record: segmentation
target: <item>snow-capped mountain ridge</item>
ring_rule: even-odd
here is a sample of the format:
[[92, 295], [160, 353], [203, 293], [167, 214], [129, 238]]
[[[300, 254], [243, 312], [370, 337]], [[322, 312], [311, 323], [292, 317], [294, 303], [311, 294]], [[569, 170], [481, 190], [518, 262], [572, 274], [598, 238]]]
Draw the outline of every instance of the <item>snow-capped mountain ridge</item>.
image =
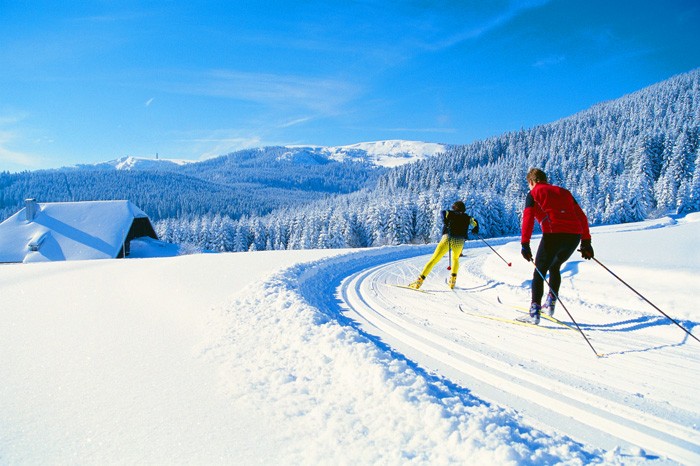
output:
[[301, 149], [305, 148], [314, 149], [320, 153], [326, 155], [329, 159], [337, 161], [365, 161], [378, 166], [391, 167], [402, 165], [424, 159], [445, 152], [446, 148], [444, 144], [402, 140], [384, 140], [386, 141], [364, 142], [341, 146], [287, 146], [291, 149]]
[[[283, 146], [290, 150], [277, 158], [280, 159], [305, 164], [325, 163], [329, 161], [343, 162], [345, 161], [364, 162], [383, 167], [393, 167], [420, 160], [445, 152], [447, 146], [443, 144], [401, 140], [384, 140], [386, 141], [365, 142], [342, 146], [329, 146], [295, 145]], [[73, 168], [83, 168], [129, 170], [155, 170], [170, 169], [185, 165], [200, 162], [192, 160], [160, 158], [156, 159], [130, 156], [126, 156], [112, 160], [93, 164], [79, 165]], [[265, 152], [266, 147], [259, 147], [259, 152]]]
[[194, 161], [179, 159], [167, 159], [157, 158], [153, 159], [149, 158], [129, 156], [124, 156], [113, 160], [91, 164], [80, 164], [70, 167], [65, 167], [69, 169], [106, 170], [111, 170], [111, 169], [128, 171], [129, 170], [138, 170], [153, 171], [173, 169], [193, 162]]
[[106, 163], [114, 164], [116, 169], [121, 170], [142, 169], [148, 165], [156, 167], [166, 164], [173, 164], [179, 166], [192, 162], [187, 160], [173, 159], [152, 159], [130, 156], [126, 156]]

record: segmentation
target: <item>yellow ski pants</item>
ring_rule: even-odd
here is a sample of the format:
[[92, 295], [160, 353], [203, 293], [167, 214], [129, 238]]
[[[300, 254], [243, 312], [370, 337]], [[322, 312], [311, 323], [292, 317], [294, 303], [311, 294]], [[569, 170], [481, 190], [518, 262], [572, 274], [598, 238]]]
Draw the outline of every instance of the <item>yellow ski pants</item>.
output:
[[433, 255], [424, 268], [421, 275], [425, 277], [430, 273], [433, 268], [451, 248], [451, 273], [455, 275], [458, 273], [459, 265], [459, 257], [463, 249], [464, 243], [464, 239], [449, 238], [447, 234], [443, 235], [434, 252]]

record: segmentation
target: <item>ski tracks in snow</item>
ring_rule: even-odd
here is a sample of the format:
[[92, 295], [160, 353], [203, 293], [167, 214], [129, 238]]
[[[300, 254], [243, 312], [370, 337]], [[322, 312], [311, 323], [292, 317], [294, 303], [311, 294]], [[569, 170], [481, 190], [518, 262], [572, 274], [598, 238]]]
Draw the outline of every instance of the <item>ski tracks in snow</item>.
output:
[[[540, 327], [527, 327], [483, 318], [469, 313], [513, 319], [520, 311], [498, 302], [499, 294], [516, 301], [508, 287], [480, 273], [486, 248], [466, 249], [457, 289], [452, 292], [445, 283], [448, 273], [441, 262], [427, 279], [422, 293], [393, 286], [408, 283], [417, 276], [430, 248], [397, 248], [397, 254], [384, 250], [349, 255], [352, 259], [334, 259], [314, 271], [315, 280], [301, 280], [301, 292], [311, 303], [336, 313], [334, 317], [351, 322], [430, 372], [470, 389], [478, 397], [518, 410], [532, 424], [546, 431], [566, 435], [604, 449], [641, 448], [683, 463], [700, 464], [700, 435], [697, 429], [699, 410], [692, 394], [698, 377], [691, 377], [692, 367], [683, 367], [683, 360], [697, 367], [697, 353], [652, 325], [634, 327], [617, 332], [608, 315], [597, 315], [590, 309], [584, 322], [578, 322], [596, 349], [606, 354], [605, 358], [596, 358], [579, 333], [543, 319]], [[319, 283], [318, 276], [325, 277], [323, 285]], [[471, 312], [460, 312], [460, 305]]]

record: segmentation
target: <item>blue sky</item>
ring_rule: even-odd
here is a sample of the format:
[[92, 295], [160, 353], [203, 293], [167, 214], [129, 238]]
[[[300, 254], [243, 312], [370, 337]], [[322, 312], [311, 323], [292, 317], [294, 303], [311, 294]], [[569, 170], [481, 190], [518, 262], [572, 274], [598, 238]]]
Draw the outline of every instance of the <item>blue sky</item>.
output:
[[293, 144], [342, 145], [378, 140], [397, 139], [460, 144], [553, 121], [700, 66], [700, 1], [605, 0], [441, 1], [300, 0], [288, 1], [108, 1], [0, 0], [0, 170], [21, 171], [111, 160], [125, 155], [198, 160], [250, 147]]

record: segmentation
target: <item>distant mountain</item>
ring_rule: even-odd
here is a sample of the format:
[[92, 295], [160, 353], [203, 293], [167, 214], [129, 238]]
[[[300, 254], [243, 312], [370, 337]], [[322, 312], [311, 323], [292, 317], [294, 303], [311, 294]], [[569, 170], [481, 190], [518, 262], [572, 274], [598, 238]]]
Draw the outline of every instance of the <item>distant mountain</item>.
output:
[[240, 154], [248, 154], [252, 151], [258, 151], [262, 157], [266, 151], [273, 151], [280, 161], [286, 161], [306, 165], [318, 165], [328, 163], [329, 161], [366, 163], [380, 167], [394, 167], [421, 160], [443, 153], [447, 150], [447, 146], [443, 144], [400, 140], [385, 140], [387, 141], [366, 142], [342, 146], [272, 146], [243, 150], [203, 161], [176, 159], [155, 159], [127, 156], [113, 160], [94, 164], [80, 164], [62, 169], [133, 170], [156, 171], [174, 171], [185, 165], [203, 163], [221, 158], [226, 158]]
[[92, 164], [81, 164], [62, 168], [62, 170], [72, 170], [76, 169], [89, 170], [132, 170], [155, 171], [173, 171], [182, 166], [194, 162], [187, 160], [161, 159], [151, 159], [128, 156], [109, 161]]
[[0, 174], [2, 193], [0, 200], [0, 221], [14, 213], [28, 196], [36, 198], [41, 202], [64, 202], [68, 201], [126, 199], [134, 201], [155, 220], [174, 217], [211, 215], [220, 214], [235, 218], [253, 215], [263, 215], [283, 206], [298, 206], [336, 194], [345, 194], [374, 186], [378, 178], [390, 167], [424, 159], [444, 151], [444, 145], [409, 141], [382, 141], [335, 147], [266, 147], [243, 150], [202, 161], [139, 158], [130, 156], [95, 164], [85, 164], [57, 169], [14, 174]]
[[342, 161], [334, 160], [324, 151], [306, 147], [292, 148], [279, 146], [259, 148], [240, 151], [203, 161], [184, 165], [178, 169], [178, 173], [191, 177], [232, 187], [244, 184], [261, 188], [275, 188], [293, 191], [291, 195], [301, 192], [310, 192], [330, 194], [353, 192], [374, 184], [377, 178], [388, 169], [363, 160], [357, 161], [348, 158]]
[[343, 146], [323, 147], [300, 147], [292, 146], [288, 149], [295, 149], [312, 151], [333, 160], [344, 161], [366, 162], [377, 166], [388, 167], [394, 167], [417, 161], [443, 153], [447, 150], [447, 146], [441, 144], [399, 140], [386, 140], [388, 141], [366, 142]]

